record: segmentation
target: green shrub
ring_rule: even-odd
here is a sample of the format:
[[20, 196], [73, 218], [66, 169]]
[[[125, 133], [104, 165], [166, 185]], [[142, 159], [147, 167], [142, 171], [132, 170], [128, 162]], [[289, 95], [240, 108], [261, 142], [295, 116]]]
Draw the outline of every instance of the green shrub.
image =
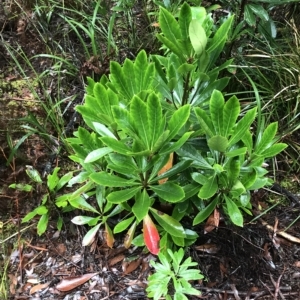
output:
[[[221, 91], [229, 81], [228, 77], [219, 78], [219, 72], [230, 67], [231, 60], [219, 64], [218, 58], [222, 52], [233, 21], [231, 16], [217, 29], [210, 15], [201, 7], [192, 8], [186, 3], [181, 6], [178, 20], [164, 8], [160, 8], [159, 21], [161, 32], [157, 37], [163, 44], [164, 55], [153, 55], [148, 57], [145, 51], [141, 51], [133, 62], [127, 58], [123, 65], [111, 61], [109, 77], [103, 75], [99, 83], [89, 78], [86, 90], [85, 103], [76, 107], [90, 130], [81, 127], [66, 141], [75, 152], [69, 158], [81, 166], [80, 171], [66, 174], [72, 192], [56, 197], [55, 204], [65, 212], [77, 208], [89, 214], [73, 217], [73, 223], [80, 225], [88, 224], [91, 228], [83, 238], [83, 245], [89, 245], [101, 226], [105, 227], [107, 245], [112, 247], [115, 234], [127, 230], [124, 246], [128, 247], [133, 243], [140, 246], [145, 244], [150, 252], [157, 255], [160, 250], [167, 254], [166, 249], [171, 249], [175, 245], [181, 247], [191, 245], [199, 237], [192, 227], [202, 222], [219, 206], [236, 226], [243, 226], [243, 211], [251, 215], [250, 191], [261, 188], [271, 182], [266, 176], [267, 170], [263, 167], [265, 160], [274, 156], [287, 146], [276, 142], [277, 123], [272, 123], [265, 128], [261, 125], [257, 130], [258, 134], [254, 138], [251, 126], [258, 110], [254, 107], [241, 115], [239, 100], [234, 95], [226, 101]], [[48, 189], [51, 195], [57, 191], [59, 179], [56, 171], [48, 177]], [[26, 222], [38, 213], [48, 220], [48, 209], [43, 199], [41, 206], [25, 217]], [[119, 216], [123, 219], [112, 229], [111, 217]], [[142, 222], [144, 234], [135, 231]], [[40, 233], [47, 229], [45, 221]]]
[[[243, 226], [243, 211], [251, 215], [250, 191], [263, 187], [270, 182], [263, 167], [264, 161], [282, 151], [287, 145], [276, 142], [277, 123], [269, 124], [262, 134], [254, 138], [250, 127], [256, 116], [256, 107], [241, 116], [239, 100], [234, 96], [226, 101], [220, 91], [227, 85], [229, 78], [225, 77], [218, 79], [219, 73], [231, 65], [230, 59], [219, 66], [215, 65], [224, 47], [233, 19], [229, 18], [215, 31], [212, 18], [202, 7], [192, 8], [185, 3], [180, 10], [178, 21], [164, 8], [160, 9], [159, 22], [162, 33], [158, 35], [166, 55], [148, 57], [144, 51], [140, 52], [134, 61], [126, 59], [122, 66], [111, 61], [109, 77], [103, 76], [98, 83], [89, 78], [86, 90], [85, 104], [76, 107], [91, 131], [81, 127], [74, 133], [75, 137], [67, 139], [75, 153], [70, 158], [81, 165], [81, 172], [70, 181], [68, 185], [83, 184], [70, 197], [58, 199], [57, 205], [64, 208], [68, 205], [96, 213], [96, 217], [78, 216], [73, 219], [74, 224], [88, 224], [92, 227], [83, 240], [84, 245], [90, 244], [101, 225], [105, 225], [108, 244], [113, 245], [113, 234], [128, 230], [124, 244], [129, 247], [134, 237], [137, 225], [143, 221], [144, 242], [152, 253], [157, 254], [160, 249], [164, 250], [173, 246], [190, 246], [198, 237], [192, 226], [201, 223], [219, 206], [224, 210], [235, 225]], [[123, 220], [111, 230], [110, 218], [122, 212]], [[161, 171], [174, 154], [176, 158], [171, 168], [162, 173]], [[190, 226], [184, 228], [180, 221], [185, 217], [190, 218]], [[143, 245], [143, 240], [139, 234], [133, 242], [138, 245]], [[98, 208], [94, 208], [89, 202], [93, 197], [98, 202]], [[163, 213], [162, 206], [170, 208], [170, 213]]]

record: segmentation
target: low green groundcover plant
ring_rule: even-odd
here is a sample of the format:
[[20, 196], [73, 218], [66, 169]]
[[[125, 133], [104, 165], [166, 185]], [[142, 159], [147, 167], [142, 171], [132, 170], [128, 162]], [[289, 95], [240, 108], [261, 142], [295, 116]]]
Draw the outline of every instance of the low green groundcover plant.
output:
[[[258, 125], [254, 136], [252, 127], [258, 113], [255, 107], [241, 113], [240, 102], [235, 95], [225, 101], [222, 91], [228, 83], [229, 77], [219, 78], [220, 71], [230, 70], [231, 60], [220, 63], [220, 58], [233, 22], [233, 17], [228, 17], [218, 27], [203, 7], [191, 7], [184, 2], [176, 18], [164, 8], [160, 8], [159, 21], [161, 33], [156, 36], [162, 43], [162, 55], [147, 55], [145, 51], [139, 52], [135, 60], [126, 59], [124, 63], [111, 62], [109, 76], [103, 76], [98, 83], [89, 78], [86, 90], [85, 103], [76, 107], [87, 127], [80, 127], [67, 142], [75, 152], [69, 158], [81, 166], [79, 171], [72, 174], [67, 186], [72, 187], [72, 192], [56, 198], [55, 205], [65, 211], [76, 208], [87, 213], [76, 217], [71, 221], [78, 225], [87, 225], [91, 227], [83, 239], [83, 245], [91, 244], [101, 225], [105, 228], [108, 246], [113, 246], [114, 234], [127, 231], [124, 244], [128, 248], [132, 243], [139, 246], [146, 245], [150, 253], [157, 254], [161, 251], [167, 255], [167, 249], [189, 246], [195, 242], [198, 236], [192, 227], [203, 222], [218, 206], [235, 225], [243, 226], [243, 213], [251, 214], [250, 192], [271, 183], [263, 163], [281, 152], [287, 146], [276, 139], [277, 123], [272, 123], [265, 127]], [[171, 168], [161, 171], [171, 158], [175, 157]], [[113, 219], [117, 217], [121, 218], [119, 223], [114, 225]], [[143, 224], [143, 232], [135, 232], [140, 229]]]
[[154, 268], [156, 272], [148, 277], [149, 282], [148, 286], [146, 290], [148, 293], [148, 297], [156, 299], [159, 299], [163, 296], [167, 300], [185, 300], [189, 299], [184, 295], [201, 295], [200, 291], [197, 290], [191, 286], [190, 281], [200, 280], [204, 278], [200, 273], [198, 269], [188, 269], [198, 264], [196, 262], [192, 262], [190, 257], [182, 262], [184, 256], [184, 252], [181, 247], [178, 251], [173, 253], [169, 248], [167, 251], [170, 257], [169, 261], [162, 253], [157, 254], [161, 263], [156, 263], [153, 261], [150, 262]]

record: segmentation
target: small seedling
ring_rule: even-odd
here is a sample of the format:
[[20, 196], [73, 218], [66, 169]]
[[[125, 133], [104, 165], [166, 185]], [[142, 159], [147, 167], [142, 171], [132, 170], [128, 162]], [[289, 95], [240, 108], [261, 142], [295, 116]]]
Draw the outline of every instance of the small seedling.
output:
[[171, 259], [170, 258], [170, 262], [165, 255], [161, 253], [158, 254], [158, 257], [161, 263], [157, 263], [153, 261], [150, 262], [154, 268], [156, 272], [148, 277], [148, 286], [146, 290], [148, 293], [148, 297], [152, 298], [156, 300], [163, 296], [168, 300], [174, 299], [175, 300], [185, 300], [189, 299], [184, 295], [201, 295], [200, 291], [197, 290], [191, 286], [190, 281], [199, 280], [205, 278], [198, 269], [188, 269], [198, 264], [196, 262], [192, 262], [190, 257], [183, 261], [184, 255], [184, 251], [181, 247], [177, 252], [172, 252], [169, 248], [167, 251]]

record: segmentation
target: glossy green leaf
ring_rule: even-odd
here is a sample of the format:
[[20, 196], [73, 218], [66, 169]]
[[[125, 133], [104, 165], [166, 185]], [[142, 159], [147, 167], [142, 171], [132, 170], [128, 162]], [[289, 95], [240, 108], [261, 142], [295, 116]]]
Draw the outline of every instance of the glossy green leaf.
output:
[[246, 6], [245, 4], [244, 13], [244, 20], [251, 26], [255, 26], [256, 22], [256, 17], [253, 12], [253, 11], [250, 7], [248, 3]]
[[35, 182], [38, 183], [42, 183], [42, 180], [40, 175], [38, 171], [31, 166], [26, 166], [26, 172], [30, 179], [31, 179]]
[[[250, 191], [247, 191], [247, 192], [243, 194], [239, 197], [239, 201], [242, 206], [241, 208], [243, 209], [248, 206], [249, 209], [249, 205], [250, 203], [250, 207], [251, 209], [250, 199], [251, 201], [251, 196]], [[250, 211], [245, 211], [250, 215], [252, 215], [252, 212]]]
[[[101, 141], [98, 140], [98, 138], [96, 138], [96, 134], [95, 133], [91, 133], [84, 128], [80, 127], [78, 129], [78, 136], [81, 142], [85, 147], [87, 151], [92, 151], [97, 149], [101, 147]], [[99, 145], [97, 143], [98, 141]]]
[[193, 221], [193, 225], [197, 225], [197, 224], [201, 223], [209, 217], [214, 210], [218, 203], [218, 197], [217, 197], [209, 204], [196, 215]]
[[138, 133], [136, 129], [133, 124], [132, 119], [131, 121], [129, 111], [119, 106], [113, 106], [112, 109], [113, 114], [115, 121], [120, 129], [125, 130], [123, 131], [129, 134], [133, 137], [138, 138]]
[[129, 180], [125, 178], [111, 174], [107, 173], [103, 171], [104, 172], [95, 173], [91, 174], [90, 177], [95, 183], [105, 186], [112, 187], [125, 187], [135, 185], [139, 185], [139, 183], [132, 180]]
[[153, 179], [156, 181], [162, 179], [171, 177], [174, 175], [178, 174], [189, 167], [191, 165], [192, 161], [190, 160], [183, 160], [181, 161], [173, 166], [173, 167], [155, 178]]
[[40, 219], [37, 225], [37, 232], [39, 236], [43, 234], [46, 230], [48, 225], [49, 217], [48, 212], [47, 214], [43, 214]]
[[59, 178], [57, 173], [58, 173], [60, 169], [61, 168], [57, 167], [53, 170], [52, 174], [49, 174], [47, 177], [47, 185], [50, 191], [54, 191], [54, 190], [58, 183], [59, 182]]
[[178, 202], [184, 198], [184, 192], [183, 188], [176, 184], [171, 182], [166, 182], [163, 184], [154, 186], [150, 186], [151, 190], [152, 190], [160, 197], [164, 200], [169, 202], [174, 203]]
[[240, 174], [240, 161], [237, 159], [232, 159], [227, 163], [226, 170], [228, 179], [231, 184], [233, 184], [237, 179]]
[[252, 10], [258, 17], [265, 21], [268, 21], [269, 19], [269, 15], [267, 11], [266, 11], [262, 5], [256, 4], [247, 4], [248, 8]]
[[221, 131], [221, 135], [227, 137], [228, 137], [235, 124], [240, 113], [240, 105], [239, 101], [236, 96], [232, 96], [225, 104], [223, 110], [223, 127]]
[[198, 197], [201, 199], [208, 199], [215, 195], [218, 189], [217, 177], [215, 176], [211, 176], [213, 177], [208, 178], [206, 183], [201, 187], [199, 193], [198, 192]]
[[233, 199], [237, 199], [240, 195], [245, 193], [246, 191], [245, 187], [244, 186], [241, 182], [242, 181], [236, 180], [234, 184], [231, 189], [230, 194], [231, 195]]
[[132, 244], [135, 246], [140, 247], [145, 246], [143, 234], [139, 234], [141, 235], [137, 235], [132, 241]]
[[29, 192], [33, 190], [33, 187], [31, 185], [27, 184], [19, 184], [13, 183], [15, 184], [11, 184], [10, 183], [9, 188], [17, 189], [16, 190], [20, 191]]
[[73, 223], [77, 225], [82, 225], [87, 224], [96, 218], [92, 217], [86, 216], [77, 216], [75, 217], [70, 221]]
[[26, 216], [22, 219], [22, 223], [28, 222], [30, 220], [36, 216], [37, 214], [36, 210], [34, 210], [32, 211], [25, 215]]
[[247, 166], [250, 167], [261, 167], [265, 160], [264, 157], [260, 156], [257, 157], [253, 158], [255, 159], [251, 159]]
[[147, 106], [144, 101], [143, 101], [138, 97], [136, 96], [132, 99], [130, 109], [130, 114], [134, 123], [135, 128], [136, 130], [139, 134], [139, 136], [144, 143], [148, 150], [149, 148], [150, 150], [150, 129], [149, 131], [150, 120], [148, 120], [147, 111]]
[[268, 21], [262, 21], [258, 23], [258, 30], [262, 35], [272, 37], [274, 40], [277, 36], [277, 30], [276, 23], [270, 17]]
[[65, 174], [60, 178], [58, 184], [57, 182], [56, 191], [58, 191], [59, 190], [68, 183], [69, 183], [69, 182], [73, 177], [73, 172], [69, 172]]
[[269, 124], [262, 134], [261, 138], [258, 142], [254, 149], [255, 154], [260, 154], [267, 149], [274, 143], [274, 139], [277, 131], [278, 125], [278, 123], [276, 122], [272, 122], [274, 123]]
[[245, 114], [245, 115], [237, 124], [229, 140], [229, 144], [228, 147], [230, 147], [236, 143], [241, 140], [244, 135], [249, 130], [250, 126], [254, 120], [256, 115], [257, 109], [255, 108], [251, 109]]
[[238, 156], [243, 155], [247, 153], [247, 147], [243, 147], [241, 148], [235, 149], [228, 152], [225, 152], [225, 156], [229, 158]]
[[209, 137], [211, 137], [215, 135], [215, 130], [211, 119], [207, 113], [202, 109], [198, 107], [196, 107], [195, 110], [196, 115], [198, 120], [201, 127]]
[[102, 137], [101, 139], [103, 142], [105, 144], [112, 149], [118, 153], [126, 155], [127, 153], [131, 151], [131, 149], [122, 142], [117, 140], [110, 137]]
[[61, 231], [62, 229], [63, 223], [64, 225], [63, 218], [62, 217], [58, 217], [57, 222], [57, 227], [58, 231]]
[[214, 90], [211, 96], [210, 101], [210, 114], [212, 122], [214, 126], [215, 131], [217, 135], [222, 135], [222, 132], [224, 132], [223, 113], [223, 108], [225, 103], [224, 98], [221, 92], [217, 90]]
[[68, 200], [70, 196], [70, 194], [65, 194], [61, 196], [60, 196], [55, 199], [55, 205], [60, 208], [63, 208], [68, 206]]
[[186, 142], [193, 132], [186, 132], [175, 142], [171, 142], [173, 143], [168, 144], [161, 148], [161, 150], [159, 152], [160, 155], [163, 155], [168, 153], [172, 153], [176, 151]]
[[129, 86], [128, 88], [127, 80], [128, 74], [124, 74], [124, 73], [121, 66], [116, 62], [115, 61], [111, 61], [110, 64], [110, 73], [109, 77], [112, 83], [115, 87], [117, 91], [123, 95], [127, 100], [131, 99], [132, 94], [131, 94]]
[[150, 208], [151, 211], [153, 215], [156, 220], [165, 231], [174, 236], [179, 237], [185, 238], [186, 236], [184, 229], [180, 223], [176, 220], [170, 216], [153, 208]]
[[180, 66], [177, 70], [178, 73], [184, 75], [188, 74], [190, 72], [194, 71], [196, 67], [196, 66], [192, 64], [185, 63], [181, 65]]
[[152, 149], [163, 132], [164, 128], [164, 123], [162, 113], [162, 108], [158, 96], [153, 93], [151, 93], [148, 98], [147, 101], [147, 117], [149, 121], [149, 133], [148, 131], [150, 142], [149, 140], [150, 148]]
[[174, 112], [174, 113], [168, 123], [168, 128], [170, 131], [168, 139], [169, 140], [173, 139], [178, 133], [181, 128], [185, 125], [190, 115], [190, 105], [184, 105]]
[[189, 202], [187, 201], [183, 201], [176, 204], [173, 209], [172, 214], [171, 216], [175, 219], [179, 221], [187, 214], [187, 210], [189, 209]]
[[189, 25], [192, 19], [192, 15], [191, 8], [186, 2], [181, 6], [179, 13], [179, 25], [181, 33], [184, 49], [184, 53], [186, 56], [190, 55], [191, 51], [191, 47], [190, 43], [188, 39], [189, 35]]
[[256, 180], [258, 176], [257, 173], [253, 167], [251, 170], [251, 171], [248, 172], [241, 177], [241, 181], [245, 187], [247, 189], [248, 189], [253, 185]]
[[191, 240], [196, 240], [199, 236], [196, 231], [191, 230], [189, 229], [185, 229], [186, 239]]
[[207, 9], [209, 8], [205, 8], [201, 6], [197, 6], [195, 7], [191, 7], [192, 17], [192, 19], [196, 19], [202, 22], [203, 23], [207, 16]]
[[211, 96], [211, 95], [215, 89], [221, 91], [226, 87], [228, 83], [230, 78], [228, 77], [223, 77], [223, 78], [215, 80], [209, 82], [208, 85], [204, 85], [204, 89], [202, 89], [199, 91], [197, 91], [197, 94], [193, 97], [193, 101], [191, 103], [194, 107], [199, 106], [203, 103], [207, 101]]
[[185, 197], [181, 200], [184, 201], [191, 198], [193, 196], [197, 194], [199, 190], [199, 185], [195, 183], [191, 183], [193, 184], [188, 184], [184, 186], [183, 187], [185, 193]]
[[87, 246], [91, 244], [94, 240], [95, 236], [97, 233], [102, 223], [99, 223], [99, 224], [89, 230], [85, 235], [82, 241], [82, 246]]
[[179, 25], [174, 17], [170, 12], [165, 9], [161, 7], [160, 9], [159, 16], [159, 22], [162, 32], [166, 38], [176, 45], [177, 45], [177, 41], [181, 40], [182, 38], [181, 31]]
[[99, 212], [91, 205], [85, 200], [83, 196], [79, 196], [79, 197], [69, 199], [69, 203], [74, 207], [79, 209], [88, 211], [93, 212], [99, 214]]
[[166, 165], [169, 160], [170, 156], [170, 154], [164, 154], [166, 155], [158, 156], [157, 155], [156, 160], [155, 162], [151, 173], [149, 177], [149, 182], [153, 182], [155, 180], [152, 178], [155, 178], [160, 170]]
[[204, 185], [207, 181], [208, 180], [207, 176], [206, 176], [203, 174], [197, 172], [193, 172], [191, 175], [193, 180], [198, 183], [202, 185]]
[[135, 161], [133, 158], [133, 157], [128, 156], [117, 153], [110, 153], [109, 156], [109, 160], [114, 164], [120, 166], [125, 166], [128, 168], [133, 169], [137, 169], [137, 166]]
[[83, 172], [81, 172], [77, 175], [72, 178], [68, 183], [67, 187], [71, 187], [75, 184], [81, 183], [85, 182], [88, 178], [90, 174], [88, 173], [90, 172], [81, 171]]
[[140, 187], [133, 187], [135, 188], [130, 188], [118, 191], [112, 192], [107, 196], [107, 200], [110, 202], [117, 204], [119, 204], [128, 200], [134, 197], [137, 192], [142, 188]]
[[208, 46], [206, 48], [207, 53], [210, 55], [210, 64], [214, 64], [216, 60], [219, 56], [222, 51], [228, 36], [228, 34], [231, 29], [233, 23], [234, 17], [235, 16], [231, 16], [224, 22], [223, 23], [216, 32], [213, 37], [209, 42]]
[[218, 136], [214, 136], [209, 139], [208, 139], [207, 143], [210, 149], [224, 153], [226, 150], [228, 145], [228, 141], [227, 138], [223, 137], [224, 136], [216, 135]]
[[84, 162], [86, 163], [90, 163], [95, 161], [112, 152], [113, 150], [111, 148], [107, 147], [103, 147], [103, 148], [98, 149], [91, 152], [88, 155], [85, 159]]
[[151, 204], [151, 200], [145, 188], [140, 194], [137, 194], [134, 205], [133, 204], [132, 211], [139, 222], [145, 217], [148, 212], [149, 208]]
[[105, 136], [110, 137], [114, 139], [116, 139], [115, 135], [104, 125], [100, 123], [96, 122], [93, 122], [93, 125], [96, 131], [100, 136], [105, 137]]
[[93, 218], [87, 223], [89, 226], [94, 226], [98, 224], [101, 219], [102, 221], [102, 217], [100, 216]]
[[239, 209], [237, 205], [228, 197], [224, 195], [226, 203], [228, 213], [231, 220], [234, 224], [238, 226], [243, 227], [243, 218], [242, 214]]
[[147, 55], [145, 50], [143, 50], [138, 53], [134, 64], [135, 82], [136, 90], [138, 91], [147, 90], [152, 85], [154, 74], [154, 65], [148, 62], [148, 60]]
[[173, 235], [171, 235], [172, 241], [173, 239], [174, 244], [180, 247], [184, 247], [185, 245], [185, 239], [182, 237], [177, 237]]
[[207, 38], [206, 33], [202, 26], [202, 22], [196, 19], [192, 19], [189, 26], [189, 34], [190, 40], [194, 50], [197, 55], [201, 55], [202, 53], [205, 49], [207, 42]]
[[160, 35], [156, 35], [157, 39], [161, 42], [174, 53], [179, 57], [181, 57], [183, 61], [184, 59], [182, 50], [179, 46], [177, 42], [176, 43], [172, 42], [168, 39], [163, 36], [164, 35], [158, 34]]
[[250, 132], [250, 130], [247, 130], [242, 138], [242, 140], [245, 145], [246, 146], [249, 153], [252, 153], [253, 146], [253, 142], [252, 135]]
[[94, 82], [93, 78], [87, 76], [87, 83], [86, 90], [87, 94], [93, 95], [94, 94], [93, 90], [95, 85], [95, 80]]
[[94, 186], [94, 182], [89, 180], [85, 183], [85, 184], [77, 189], [73, 192], [71, 197], [69, 198], [72, 199], [78, 197], [85, 193], [89, 192]]
[[268, 178], [256, 178], [256, 181], [247, 189], [252, 190], [257, 190], [264, 187], [266, 185], [267, 185], [268, 182]]
[[[134, 65], [133, 61], [127, 58], [126, 58], [122, 66], [122, 71], [125, 76], [126, 81], [126, 85], [129, 91], [130, 97], [128, 100], [134, 95], [138, 93], [139, 92], [136, 88], [135, 84], [136, 78], [134, 70]], [[130, 77], [129, 75], [130, 73]]]
[[199, 152], [192, 146], [188, 144], [184, 144], [181, 148], [176, 151], [177, 154], [183, 157], [189, 158], [195, 161], [192, 163], [204, 169], [212, 169], [212, 167], [207, 160], [203, 158]]
[[99, 108], [98, 112], [102, 112], [100, 113], [106, 116], [109, 117], [110, 121], [114, 120], [113, 119], [111, 109], [111, 105], [114, 104], [110, 101], [112, 97], [110, 96], [112, 95], [108, 95], [108, 92], [105, 86], [102, 84], [98, 82], [96, 84], [95, 82], [93, 89], [93, 93], [95, 97], [97, 100], [97, 107], [94, 106], [95, 111], [98, 107]]
[[262, 152], [261, 155], [265, 158], [273, 157], [275, 156], [284, 150], [288, 145], [284, 143], [278, 143], [274, 145], [273, 145]]
[[[119, 214], [126, 209], [124, 207], [123, 205], [118, 205], [114, 206], [111, 207], [115, 207], [113, 209], [106, 217], [110, 218]], [[104, 212], [107, 212], [109, 209], [110, 211], [111, 206], [109, 206], [110, 208], [108, 209], [106, 209], [106, 206]]]

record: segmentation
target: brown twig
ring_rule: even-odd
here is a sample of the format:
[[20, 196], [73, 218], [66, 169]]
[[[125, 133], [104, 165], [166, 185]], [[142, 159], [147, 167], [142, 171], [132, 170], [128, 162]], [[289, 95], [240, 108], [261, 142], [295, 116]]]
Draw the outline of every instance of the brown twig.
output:
[[279, 294], [282, 300], [285, 300], [285, 298], [282, 293], [281, 291], [280, 282], [281, 279], [284, 272], [285, 272], [285, 267], [283, 271], [283, 272], [279, 277], [276, 283], [272, 276], [270, 273], [270, 278], [273, 284], [275, 289], [274, 296], [274, 300], [278, 300], [277, 299], [278, 294]]

